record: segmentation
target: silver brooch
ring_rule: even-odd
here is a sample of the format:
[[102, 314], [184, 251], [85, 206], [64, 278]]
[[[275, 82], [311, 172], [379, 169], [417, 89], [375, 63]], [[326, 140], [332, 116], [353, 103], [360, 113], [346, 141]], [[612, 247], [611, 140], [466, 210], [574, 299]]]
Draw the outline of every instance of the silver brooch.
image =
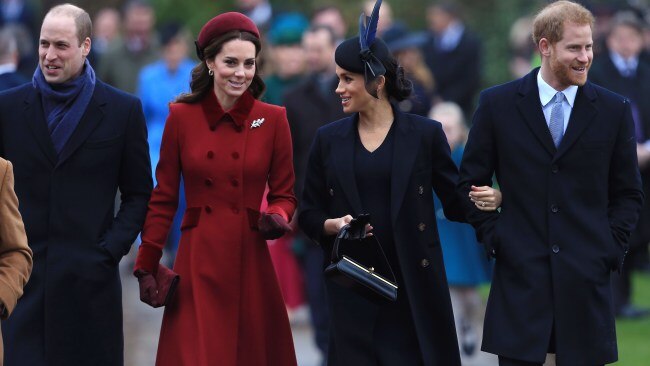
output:
[[251, 129], [256, 128], [261, 126], [265, 120], [264, 118], [259, 118], [261, 119], [257, 119], [253, 121], [252, 121], [251, 125]]

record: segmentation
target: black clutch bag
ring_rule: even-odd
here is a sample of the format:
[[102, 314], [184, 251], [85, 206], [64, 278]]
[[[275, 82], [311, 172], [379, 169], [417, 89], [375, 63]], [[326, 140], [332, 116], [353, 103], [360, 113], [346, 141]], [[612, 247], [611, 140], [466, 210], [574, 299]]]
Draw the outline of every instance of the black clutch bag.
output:
[[[362, 295], [373, 299], [378, 298], [394, 301], [397, 299], [397, 292], [398, 288], [394, 274], [379, 242], [375, 236], [366, 236], [365, 227], [370, 218], [368, 214], [362, 214], [341, 229], [334, 242], [331, 259], [332, 263], [325, 269], [325, 276], [343, 286], [352, 289]], [[349, 250], [350, 246], [373, 251], [363, 258], [372, 258], [370, 261], [375, 263], [364, 263], [345, 252], [354, 252]]]

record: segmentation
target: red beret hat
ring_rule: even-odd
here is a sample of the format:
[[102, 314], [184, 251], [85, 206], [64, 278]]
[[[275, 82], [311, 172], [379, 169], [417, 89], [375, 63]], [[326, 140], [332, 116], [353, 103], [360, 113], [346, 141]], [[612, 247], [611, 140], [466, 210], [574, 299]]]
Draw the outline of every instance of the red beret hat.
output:
[[197, 54], [200, 59], [203, 60], [203, 51], [210, 41], [218, 37], [227, 32], [235, 30], [244, 31], [254, 34], [258, 38], [260, 38], [259, 30], [252, 20], [243, 14], [236, 12], [226, 12], [216, 16], [206, 23], [202, 28], [196, 42]]

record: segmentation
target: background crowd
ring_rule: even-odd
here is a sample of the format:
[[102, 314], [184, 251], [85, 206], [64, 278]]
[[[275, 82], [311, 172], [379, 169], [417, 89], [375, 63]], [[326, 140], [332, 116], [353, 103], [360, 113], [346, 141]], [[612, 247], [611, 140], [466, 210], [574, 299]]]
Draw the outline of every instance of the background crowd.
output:
[[[140, 98], [146, 119], [152, 168], [156, 166], [169, 102], [189, 90], [189, 75], [197, 61], [193, 42], [201, 24], [216, 14], [225, 11], [239, 11], [251, 18], [262, 32], [264, 52], [258, 64], [267, 87], [263, 101], [286, 107], [293, 141], [297, 197], [301, 196], [309, 148], [317, 129], [325, 123], [344, 117], [339, 97], [333, 93], [336, 86], [334, 51], [342, 40], [356, 32], [357, 16], [363, 8], [367, 14], [375, 1], [297, 1], [238, 0], [228, 1], [190, 0], [179, 7], [177, 2], [162, 0], [148, 2], [143, 0], [107, 1], [78, 1], [74, 3], [88, 10], [93, 18], [94, 35], [89, 59], [101, 80]], [[547, 1], [472, 1], [393, 0], [383, 2], [378, 31], [414, 83], [414, 97], [399, 103], [402, 110], [440, 120], [444, 125], [454, 159], [459, 162], [479, 90], [520, 77], [540, 63], [530, 36], [532, 13]], [[630, 98], [637, 131], [638, 155], [646, 196], [650, 196], [650, 128], [650, 103], [645, 102], [650, 94], [650, 4], [647, 0], [582, 1], [596, 16], [594, 60], [589, 80]], [[290, 319], [297, 323], [310, 320], [314, 334], [314, 343], [320, 352], [327, 353], [327, 313], [322, 275], [323, 252], [296, 229], [293, 236], [268, 242]], [[483, 305], [477, 288], [489, 282], [490, 264], [480, 253], [470, 227], [442, 226], [441, 238], [462, 354], [467, 363], [479, 352]], [[1, 0], [0, 8], [0, 91], [30, 81], [37, 64], [37, 39], [43, 13], [56, 1]], [[633, 272], [649, 275], [650, 205], [646, 204], [630, 243], [631, 247], [622, 273], [613, 275], [615, 309], [619, 318], [640, 319], [650, 315], [650, 310], [633, 303]], [[169, 236], [164, 259], [171, 267], [180, 232], [178, 221]], [[179, 213], [183, 212], [184, 194], [180, 192]], [[444, 214], [438, 213], [438, 222], [445, 222]]]

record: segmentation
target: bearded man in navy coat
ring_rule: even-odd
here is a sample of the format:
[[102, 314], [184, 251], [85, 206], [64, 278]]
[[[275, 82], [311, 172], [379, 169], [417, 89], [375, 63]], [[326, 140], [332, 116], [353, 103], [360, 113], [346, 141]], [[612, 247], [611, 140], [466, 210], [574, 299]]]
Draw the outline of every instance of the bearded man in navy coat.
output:
[[643, 200], [640, 175], [637, 163], [635, 133], [629, 100], [587, 81], [587, 74], [593, 58], [593, 15], [582, 6], [567, 0], [548, 4], [535, 18], [532, 35], [542, 57], [542, 65], [523, 78], [482, 92], [462, 161], [459, 186], [463, 195], [471, 191], [471, 185], [490, 184], [495, 173], [503, 196], [501, 213], [472, 212], [469, 219], [476, 229], [479, 239], [496, 261], [485, 321], [482, 350], [499, 355], [500, 365], [542, 365], [547, 353], [555, 353], [557, 366], [592, 366], [615, 362], [618, 358], [610, 280], [610, 273], [621, 268], [628, 245], [628, 238], [636, 223]]
[[[39, 39], [39, 64], [31, 83], [0, 94], [0, 155], [14, 163], [16, 188], [30, 248], [34, 251], [33, 273], [22, 298], [10, 319], [2, 322], [5, 350], [5, 366], [22, 365], [123, 365], [122, 301], [118, 262], [129, 250], [143, 223], [152, 183], [145, 124], [140, 101], [97, 80], [91, 66], [86, 59], [91, 47], [91, 20], [84, 10], [69, 4], [53, 7], [44, 18]], [[119, 211], [115, 214], [115, 198], [118, 188], [121, 195]]]

